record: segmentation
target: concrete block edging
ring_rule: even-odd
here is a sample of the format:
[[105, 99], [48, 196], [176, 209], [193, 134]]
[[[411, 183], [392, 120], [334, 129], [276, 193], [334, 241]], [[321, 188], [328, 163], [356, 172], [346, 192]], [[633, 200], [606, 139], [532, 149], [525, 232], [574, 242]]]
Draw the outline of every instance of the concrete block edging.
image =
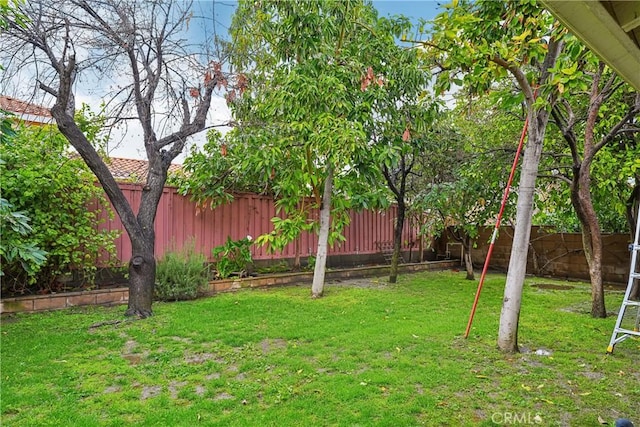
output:
[[[129, 291], [126, 287], [100, 290], [5, 298], [0, 300], [0, 314], [5, 314], [59, 310], [72, 307], [97, 305], [106, 306], [127, 304]], [[313, 276], [313, 272], [296, 272], [254, 277], [238, 278], [210, 281], [206, 289], [202, 291], [200, 297], [212, 296], [218, 293], [234, 291], [240, 289], [288, 285], [296, 283], [302, 284], [311, 283]], [[327, 281], [353, 278], [380, 277], [389, 273], [389, 265], [384, 266], [361, 267], [346, 269], [328, 270], [324, 276]], [[439, 261], [399, 265], [400, 273], [409, 273], [422, 271], [439, 270], [455, 267], [459, 265], [459, 260]]]

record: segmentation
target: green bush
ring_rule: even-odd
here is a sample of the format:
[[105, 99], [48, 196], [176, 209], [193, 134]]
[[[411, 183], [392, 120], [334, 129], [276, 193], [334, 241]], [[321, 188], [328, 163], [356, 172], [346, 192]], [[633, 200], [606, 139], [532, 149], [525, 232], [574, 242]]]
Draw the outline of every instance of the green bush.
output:
[[228, 237], [226, 243], [213, 249], [212, 253], [218, 277], [223, 278], [227, 278], [235, 273], [241, 275], [246, 274], [248, 269], [253, 265], [253, 261], [250, 249], [252, 242], [252, 237], [248, 236], [245, 238], [235, 241]]
[[[7, 133], [3, 124], [0, 142], [0, 190], [4, 199], [16, 211], [29, 218], [30, 232], [19, 236], [3, 226], [3, 239], [17, 239], [29, 248], [39, 248], [46, 257], [36, 268], [25, 268], [25, 261], [9, 252], [3, 253], [1, 258], [3, 277], [1, 290], [19, 293], [48, 291], [57, 289], [61, 284], [61, 277], [73, 272], [87, 283], [93, 283], [99, 259], [115, 259], [115, 239], [119, 233], [99, 230], [99, 220], [101, 211], [107, 204], [102, 190], [96, 183], [95, 177], [79, 157], [70, 152], [68, 141], [52, 126], [36, 127], [21, 126]], [[90, 125], [96, 128], [93, 140], [97, 139], [99, 120]]]
[[195, 299], [199, 291], [207, 285], [208, 281], [208, 269], [205, 256], [195, 252], [194, 243], [188, 243], [179, 251], [171, 251], [166, 253], [162, 259], [158, 262], [156, 270], [156, 276], [155, 295], [157, 299], [164, 301], [173, 301]]
[[274, 274], [281, 273], [290, 272], [292, 269], [288, 263], [284, 260], [279, 260], [281, 261], [274, 262], [266, 266], [260, 267], [255, 269], [256, 273], [261, 274]]
[[[34, 243], [27, 241], [33, 230], [29, 223], [30, 219], [24, 212], [15, 210], [14, 206], [6, 199], [0, 197], [0, 262], [0, 277], [5, 275], [3, 271], [3, 265], [19, 265], [28, 276], [30, 280], [34, 280], [35, 275], [45, 262], [47, 253], [39, 248]], [[11, 114], [0, 109], [0, 148], [9, 143], [16, 133], [12, 126]], [[4, 166], [5, 161], [0, 157], [0, 167]], [[1, 281], [6, 282], [4, 276]]]
[[[12, 205], [6, 200], [0, 197], [0, 228], [2, 237], [0, 240], [0, 258], [10, 264], [15, 263], [19, 263], [25, 272], [31, 277], [35, 276], [39, 269], [46, 261], [46, 252], [36, 247], [33, 243], [25, 242], [32, 230], [29, 224], [29, 218], [21, 212], [14, 211]], [[4, 276], [1, 262], [0, 264], [0, 276]]]

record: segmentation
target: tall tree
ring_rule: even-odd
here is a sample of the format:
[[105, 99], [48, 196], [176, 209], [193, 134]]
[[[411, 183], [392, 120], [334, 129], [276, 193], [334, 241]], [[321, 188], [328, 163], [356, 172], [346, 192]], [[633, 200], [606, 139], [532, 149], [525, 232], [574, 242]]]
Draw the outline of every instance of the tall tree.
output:
[[[455, 146], [455, 152], [444, 162], [449, 170], [446, 176], [432, 182], [426, 183], [419, 197], [419, 206], [433, 213], [434, 219], [431, 223], [431, 235], [446, 235], [463, 245], [467, 279], [471, 280], [475, 278], [471, 254], [481, 227], [487, 226], [497, 216], [503, 192], [503, 184], [513, 157], [513, 142], [521, 131], [521, 122], [517, 105], [513, 106], [514, 111], [506, 111], [496, 105], [499, 101], [489, 96], [476, 97], [471, 100], [461, 96], [457, 100], [457, 107], [449, 113], [446, 119], [449, 126], [457, 130], [449, 133], [447, 143], [440, 144]], [[513, 213], [514, 203], [508, 203], [505, 217], [509, 218]], [[428, 156], [433, 156], [439, 149], [429, 151]]]
[[[402, 239], [407, 213], [411, 206], [411, 200], [417, 193], [413, 187], [421, 175], [428, 172], [421, 168], [424, 155], [434, 145], [432, 141], [435, 134], [431, 128], [438, 111], [438, 106], [428, 90], [430, 75], [423, 70], [426, 68], [415, 50], [404, 48], [394, 43], [379, 44], [370, 60], [370, 67], [367, 74], [362, 81], [362, 90], [371, 93], [367, 99], [372, 108], [370, 117], [365, 128], [372, 144], [370, 159], [374, 167], [378, 167], [397, 207], [393, 239], [393, 252], [389, 280], [392, 284], [397, 281], [399, 262], [401, 258]], [[397, 34], [399, 29], [404, 39], [411, 28], [407, 21], [401, 17], [393, 21], [386, 21], [393, 33]], [[374, 68], [380, 72], [377, 77], [373, 72]]]
[[[27, 72], [37, 71], [31, 93], [41, 90], [55, 99], [51, 111], [58, 127], [98, 179], [120, 218], [131, 241], [133, 250], [129, 266], [129, 300], [126, 315], [144, 318], [151, 315], [156, 263], [154, 252], [155, 239], [154, 224], [157, 208], [172, 160], [182, 152], [188, 137], [203, 130], [216, 85], [226, 82], [220, 64], [205, 56], [196, 54], [188, 43], [186, 30], [192, 17], [189, 4], [162, 0], [145, 1], [84, 0], [34, 1], [19, 3], [19, 13], [26, 18], [26, 25], [9, 15], [7, 29], [0, 36], [7, 55], [12, 57], [6, 68], [14, 71], [30, 67]], [[149, 173], [142, 193], [139, 211], [134, 212], [102, 158], [74, 119], [78, 87], [81, 82], [96, 85], [114, 82], [106, 105], [112, 106], [113, 122], [134, 121], [142, 128], [142, 142], [149, 164]]]
[[[361, 90], [365, 80], [373, 75], [372, 84], [382, 85], [378, 79], [380, 71], [373, 68], [370, 61], [380, 43], [395, 43], [386, 20], [379, 20], [373, 7], [360, 1], [332, 1], [318, 2], [288, 1], [239, 2], [231, 29], [234, 48], [233, 64], [247, 76], [248, 86], [242, 97], [233, 101], [233, 110], [239, 126], [234, 132], [234, 147], [245, 147], [247, 167], [259, 168], [272, 176], [274, 191], [287, 219], [274, 219], [275, 233], [266, 236], [266, 241], [277, 242], [279, 231], [288, 237], [295, 236], [300, 230], [312, 228], [319, 232], [312, 292], [314, 298], [323, 294], [326, 259], [331, 234], [335, 239], [348, 218], [345, 214], [348, 209], [364, 202], [367, 192], [353, 190], [362, 186], [370, 170], [359, 160], [368, 155], [368, 142], [363, 123], [371, 116], [370, 92]], [[319, 208], [319, 218], [310, 217], [311, 208]]]
[[449, 10], [438, 16], [433, 23], [431, 39], [423, 44], [425, 49], [439, 67], [438, 86], [441, 90], [447, 90], [454, 84], [462, 85], [476, 92], [489, 91], [496, 80], [510, 77], [517, 85], [527, 113], [528, 123], [528, 140], [522, 163], [519, 184], [514, 236], [500, 321], [498, 347], [505, 352], [518, 352], [517, 336], [531, 225], [535, 185], [547, 123], [558, 91], [550, 84], [558, 57], [563, 47], [563, 32], [551, 16], [533, 2], [523, 3], [480, 0], [476, 2], [454, 2], [448, 6]]
[[[564, 75], [588, 76], [589, 83], [579, 81], [576, 85], [571, 82], [561, 82], [563, 95], [562, 100], [553, 107], [553, 118], [569, 148], [572, 161], [567, 179], [570, 189], [570, 199], [581, 227], [584, 253], [587, 261], [591, 283], [592, 301], [591, 316], [596, 317], [606, 317], [602, 271], [603, 248], [601, 226], [594, 205], [592, 193], [592, 170], [598, 154], [605, 146], [623, 138], [628, 138], [638, 131], [634, 124], [640, 111], [640, 94], [635, 93], [600, 61], [586, 50], [580, 60], [572, 67], [561, 70]], [[577, 93], [572, 97], [567, 96], [572, 89], [577, 92], [584, 86], [590, 86], [586, 98]]]

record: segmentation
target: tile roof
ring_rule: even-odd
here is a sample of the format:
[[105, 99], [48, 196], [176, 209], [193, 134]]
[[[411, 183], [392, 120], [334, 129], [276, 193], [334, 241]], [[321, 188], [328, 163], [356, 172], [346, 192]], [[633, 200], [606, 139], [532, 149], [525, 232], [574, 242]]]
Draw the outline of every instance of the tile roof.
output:
[[[53, 119], [50, 110], [46, 107], [19, 100], [8, 96], [0, 95], [0, 109], [11, 112], [19, 116], [21, 120], [32, 123], [41, 124], [49, 124], [53, 123]], [[135, 183], [142, 183], [146, 181], [148, 170], [148, 161], [144, 160], [111, 157], [106, 162], [112, 174], [117, 181], [125, 181]], [[169, 173], [175, 173], [181, 171], [181, 165], [177, 164], [172, 164], [169, 168]]]
[[[124, 181], [136, 183], [142, 183], [146, 181], [148, 170], [148, 161], [144, 160], [130, 159], [111, 157], [106, 162], [107, 165], [112, 174], [117, 181]], [[169, 168], [169, 173], [175, 173], [181, 171], [181, 165], [177, 164], [171, 164]]]
[[54, 121], [49, 109], [45, 107], [16, 99], [8, 96], [0, 95], [0, 109], [16, 114], [22, 121], [38, 124], [52, 124]]

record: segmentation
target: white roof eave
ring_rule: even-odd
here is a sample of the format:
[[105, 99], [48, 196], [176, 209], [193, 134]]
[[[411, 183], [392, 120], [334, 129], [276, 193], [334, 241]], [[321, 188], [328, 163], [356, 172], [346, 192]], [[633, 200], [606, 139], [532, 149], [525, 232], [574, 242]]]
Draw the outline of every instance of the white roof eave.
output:
[[541, 0], [545, 7], [577, 37], [583, 41], [592, 51], [604, 61], [624, 79], [637, 90], [640, 90], [640, 49], [625, 32], [599, 1], [580, 0], [576, 1], [556, 0]]

